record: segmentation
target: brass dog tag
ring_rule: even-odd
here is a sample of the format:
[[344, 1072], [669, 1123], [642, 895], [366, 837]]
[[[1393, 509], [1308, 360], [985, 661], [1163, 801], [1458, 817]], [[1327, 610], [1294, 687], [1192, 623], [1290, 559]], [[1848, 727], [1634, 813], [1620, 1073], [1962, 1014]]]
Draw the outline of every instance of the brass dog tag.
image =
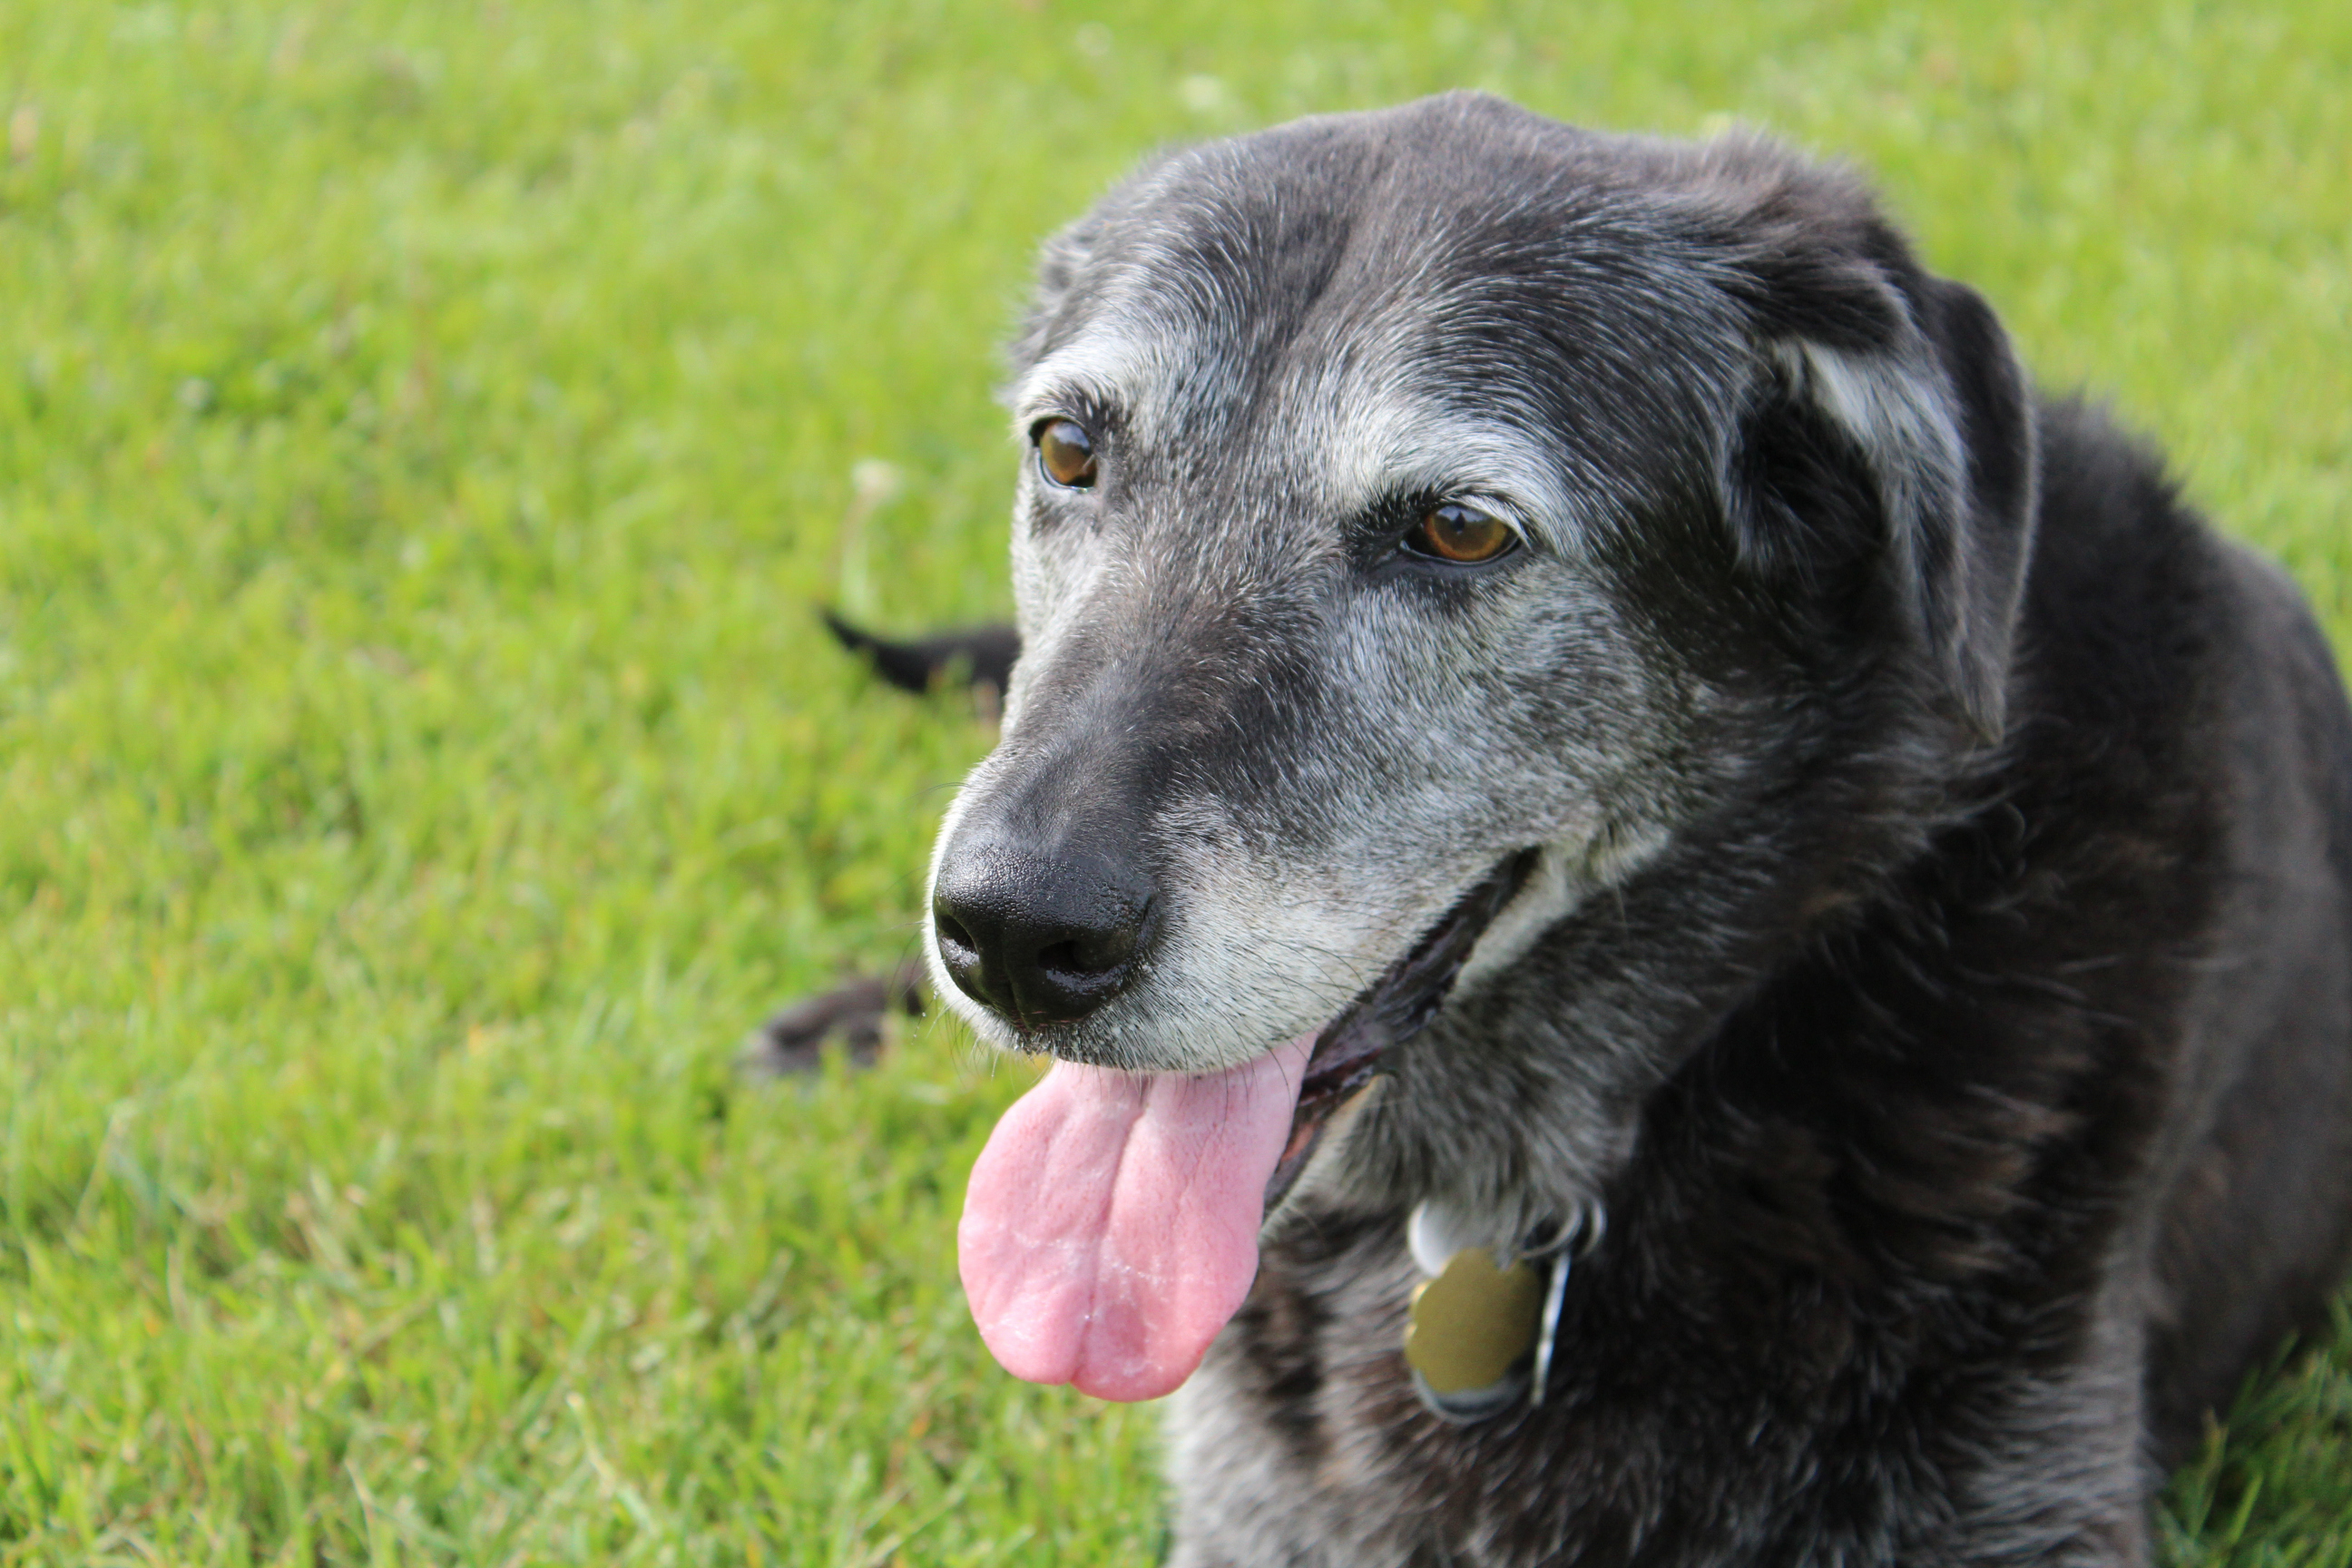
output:
[[1502, 1384], [1517, 1363], [1535, 1347], [1543, 1309], [1543, 1288], [1537, 1271], [1524, 1261], [1498, 1269], [1486, 1247], [1469, 1247], [1455, 1253], [1437, 1278], [1424, 1282], [1412, 1292], [1404, 1352], [1407, 1362], [1431, 1394], [1443, 1400], [1456, 1396], [1476, 1396]]

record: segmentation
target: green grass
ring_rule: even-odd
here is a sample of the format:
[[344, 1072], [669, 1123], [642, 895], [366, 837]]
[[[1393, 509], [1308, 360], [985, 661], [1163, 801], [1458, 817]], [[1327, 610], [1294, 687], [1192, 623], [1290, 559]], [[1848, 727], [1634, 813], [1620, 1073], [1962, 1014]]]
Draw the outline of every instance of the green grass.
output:
[[[2200, 501], [2293, 565], [2341, 638], [2352, 633], [2352, 7], [2176, 4], [1559, 5], [904, 4], [135, 5], [23, 0], [0, 7], [0, 1563], [1068, 1563], [1147, 1560], [1160, 1530], [1150, 1415], [1013, 1384], [986, 1363], [954, 1287], [951, 1226], [971, 1156], [1024, 1076], [929, 1027], [869, 1076], [761, 1090], [730, 1075], [735, 1041], [772, 1003], [905, 951], [936, 813], [987, 736], [961, 710], [888, 700], [822, 643], [805, 606], [833, 594], [890, 626], [997, 614], [1010, 448], [987, 390], [1034, 243], [1152, 144], [1473, 84], [1586, 122], [1689, 132], [1747, 119], [1871, 168], [1939, 267], [1983, 288], [2046, 378], [2101, 389], [2172, 449]], [[2168, 1500], [2174, 1563], [2352, 1563], [2352, 1323], [2321, 1359], [2261, 1385]]]

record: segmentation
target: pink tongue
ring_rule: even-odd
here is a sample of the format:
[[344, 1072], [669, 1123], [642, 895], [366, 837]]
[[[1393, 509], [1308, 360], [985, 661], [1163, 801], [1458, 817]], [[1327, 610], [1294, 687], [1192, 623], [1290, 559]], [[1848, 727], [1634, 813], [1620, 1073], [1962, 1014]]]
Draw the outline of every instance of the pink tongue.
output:
[[1265, 1188], [1285, 1144], [1314, 1037], [1309, 1034], [1238, 1068], [1209, 1076], [1138, 1075], [1061, 1062], [1004, 1115], [975, 1164], [959, 1231], [961, 1277], [983, 1340], [1005, 1370], [1033, 1383], [1069, 1383], [1102, 1399], [1141, 1400], [1166, 1394], [1183, 1383], [1246, 1294], [1255, 1271]]

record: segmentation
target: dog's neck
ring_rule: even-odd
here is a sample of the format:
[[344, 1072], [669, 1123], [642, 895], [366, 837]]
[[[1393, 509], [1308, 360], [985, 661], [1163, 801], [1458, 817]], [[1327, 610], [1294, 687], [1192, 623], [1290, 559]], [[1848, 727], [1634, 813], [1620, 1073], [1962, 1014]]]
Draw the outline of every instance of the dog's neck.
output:
[[[1388, 1077], [1301, 1184], [1303, 1199], [1343, 1209], [1406, 1213], [1425, 1203], [1447, 1216], [1447, 1231], [1503, 1250], [1597, 1209], [1611, 1182], [1637, 1154], [1644, 1105], [1759, 988], [1830, 929], [1873, 905], [1939, 830], [1980, 800], [1977, 775], [1992, 759], [1960, 764], [1938, 745], [1886, 742], [1811, 765], [1843, 776], [1830, 805], [1805, 813], [1727, 812], [1678, 830], [1617, 835], [1606, 858], [1583, 842], [1549, 847], [1518, 900], [1495, 922], [1439, 1016], [1385, 1063]], [[1782, 769], [1810, 771], [1805, 758], [1790, 756]]]

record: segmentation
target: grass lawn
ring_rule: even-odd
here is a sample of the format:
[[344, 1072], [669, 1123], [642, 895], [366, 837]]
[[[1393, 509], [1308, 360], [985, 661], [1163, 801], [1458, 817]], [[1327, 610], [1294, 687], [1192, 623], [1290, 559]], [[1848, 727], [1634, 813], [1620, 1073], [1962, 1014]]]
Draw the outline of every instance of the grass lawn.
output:
[[[1747, 119], [1871, 168], [1939, 267], [1984, 289], [2045, 379], [2100, 388], [2172, 450], [2195, 497], [2294, 568], [2342, 640], [2352, 613], [2352, 6], [2172, 1], [1534, 5], [907, 3], [138, 4], [16, 0], [0, 5], [0, 1563], [1056, 1563], [1149, 1561], [1161, 1531], [1151, 1414], [1012, 1383], [985, 1360], [953, 1280], [952, 1228], [971, 1157], [1025, 1076], [941, 1025], [916, 1031], [872, 1075], [757, 1089], [730, 1074], [738, 1037], [774, 1003], [906, 951], [936, 814], [988, 736], [957, 706], [890, 698], [824, 644], [807, 606], [828, 596], [894, 627], [1000, 614], [1011, 447], [988, 390], [1033, 245], [1152, 144], [1470, 84], [1589, 123], [1689, 132]], [[2167, 1501], [2172, 1563], [2352, 1564], [2352, 1321], [2325, 1355], [2257, 1388]]]

